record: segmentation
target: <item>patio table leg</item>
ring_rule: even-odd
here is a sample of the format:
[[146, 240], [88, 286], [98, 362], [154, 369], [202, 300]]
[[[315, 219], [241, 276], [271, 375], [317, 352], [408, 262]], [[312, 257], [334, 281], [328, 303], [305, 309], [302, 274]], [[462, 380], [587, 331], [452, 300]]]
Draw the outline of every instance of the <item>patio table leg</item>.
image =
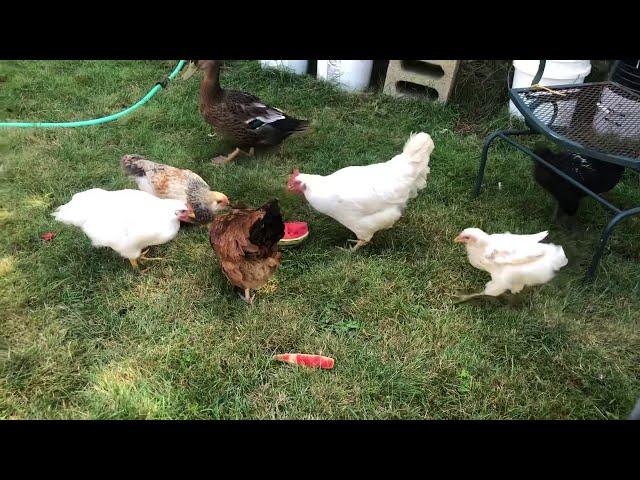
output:
[[481, 156], [480, 166], [477, 177], [474, 192], [474, 197], [478, 196], [480, 192], [484, 176], [488, 153], [491, 143], [498, 137], [505, 139], [507, 136], [516, 135], [529, 135], [538, 133], [530, 130], [503, 130], [501, 131], [497, 131], [489, 135], [485, 140]]
[[586, 275], [586, 279], [592, 279], [594, 275], [612, 230], [619, 222], [628, 217], [640, 214], [640, 206], [632, 209], [621, 212], [615, 215], [603, 231], [598, 246]]

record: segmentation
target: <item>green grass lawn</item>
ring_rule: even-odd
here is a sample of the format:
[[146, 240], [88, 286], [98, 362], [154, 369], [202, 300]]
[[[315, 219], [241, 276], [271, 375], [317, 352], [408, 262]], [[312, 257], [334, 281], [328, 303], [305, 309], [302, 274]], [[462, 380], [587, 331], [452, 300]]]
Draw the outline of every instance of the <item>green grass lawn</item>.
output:
[[[261, 70], [257, 62], [233, 62], [223, 72], [222, 84], [248, 91], [298, 117], [312, 120], [312, 132], [289, 140], [282, 157], [276, 152], [214, 168], [209, 159], [233, 147], [207, 135], [211, 131], [196, 109], [199, 78], [175, 82], [134, 113], [106, 126], [71, 129], [0, 129], [0, 418], [157, 418], [424, 419], [625, 418], [640, 393], [639, 322], [640, 230], [638, 221], [623, 223], [613, 236], [594, 283], [581, 282], [607, 215], [594, 201], [585, 200], [574, 229], [550, 223], [553, 200], [532, 181], [530, 161], [503, 144], [492, 149], [482, 196], [470, 197], [485, 130], [509, 125], [505, 107], [469, 134], [456, 127], [465, 123], [464, 108], [393, 99], [379, 94], [347, 95], [314, 79]], [[233, 200], [256, 205], [278, 196], [287, 219], [309, 221], [311, 236], [302, 246], [284, 251], [282, 267], [250, 308], [240, 300], [222, 275], [203, 226], [183, 229], [171, 243], [152, 248], [150, 254], [167, 258], [140, 275], [127, 262], [110, 249], [93, 249], [82, 231], [55, 222], [50, 213], [77, 192], [94, 187], [110, 189], [134, 188], [121, 172], [119, 158], [131, 152], [194, 171]], [[286, 176], [296, 165], [302, 172], [327, 174], [341, 167], [385, 161], [398, 153], [412, 130], [430, 132], [436, 144], [427, 185], [393, 229], [377, 234], [373, 243], [352, 254], [337, 249], [354, 236], [338, 223], [313, 211], [301, 198], [286, 192]], [[113, 113], [135, 102], [175, 66], [175, 62], [148, 61], [132, 62], [4, 62], [0, 63], [0, 120], [77, 121]], [[489, 277], [468, 264], [463, 248], [451, 241], [459, 231], [474, 225], [492, 232], [532, 233], [550, 229], [549, 241], [563, 245], [570, 261], [551, 284], [525, 291], [518, 306], [494, 302], [453, 305], [455, 292], [480, 290]], [[272, 361], [273, 354], [286, 352], [322, 353], [336, 358], [332, 371], [307, 370]], [[639, 178], [628, 173], [609, 197], [627, 207], [640, 201]], [[59, 232], [51, 243], [39, 239], [45, 231]]]

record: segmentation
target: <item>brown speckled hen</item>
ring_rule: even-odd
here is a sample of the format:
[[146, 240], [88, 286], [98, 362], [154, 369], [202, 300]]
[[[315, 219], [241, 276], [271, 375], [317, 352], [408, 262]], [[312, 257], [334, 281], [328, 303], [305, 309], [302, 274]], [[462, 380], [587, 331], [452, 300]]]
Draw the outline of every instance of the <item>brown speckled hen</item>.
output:
[[255, 296], [251, 296], [250, 291], [260, 288], [274, 275], [281, 262], [281, 254], [278, 249], [278, 242], [284, 235], [284, 224], [278, 202], [274, 199], [258, 209], [234, 209], [228, 214], [216, 217], [211, 225], [210, 234], [210, 242], [219, 260], [223, 273], [232, 285], [242, 290], [241, 298], [251, 305]]
[[193, 210], [195, 217], [191, 223], [205, 224], [212, 221], [215, 214], [227, 207], [229, 203], [227, 196], [223, 193], [211, 190], [208, 184], [198, 175], [188, 169], [180, 169], [167, 165], [151, 161], [139, 155], [128, 154], [121, 157], [121, 163], [125, 173], [136, 181], [139, 189], [161, 198], [169, 198], [187, 202]]
[[289, 136], [295, 132], [303, 131], [307, 129], [309, 125], [307, 121], [297, 119], [287, 115], [279, 109], [267, 105], [254, 95], [245, 92], [221, 88], [219, 80], [220, 64], [218, 60], [199, 60], [191, 62], [182, 78], [187, 79], [198, 69], [205, 71], [204, 77], [201, 83], [199, 104], [200, 112], [208, 123], [212, 125], [220, 136], [235, 143], [237, 148], [227, 156], [218, 156], [213, 159], [213, 164], [223, 164], [231, 161], [241, 154], [252, 156], [254, 152], [254, 147], [270, 147], [279, 145]]

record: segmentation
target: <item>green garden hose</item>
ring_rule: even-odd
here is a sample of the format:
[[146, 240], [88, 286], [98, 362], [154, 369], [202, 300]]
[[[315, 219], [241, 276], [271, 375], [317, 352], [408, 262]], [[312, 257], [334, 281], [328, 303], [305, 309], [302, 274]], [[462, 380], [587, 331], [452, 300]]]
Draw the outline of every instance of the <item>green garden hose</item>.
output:
[[162, 81], [157, 83], [144, 97], [135, 104], [126, 109], [111, 115], [95, 119], [71, 122], [0, 122], [0, 128], [60, 128], [79, 127], [96, 125], [113, 121], [135, 110], [144, 104], [154, 96], [160, 89], [165, 87], [167, 82], [173, 80], [184, 66], [186, 61], [181, 59], [171, 74]]

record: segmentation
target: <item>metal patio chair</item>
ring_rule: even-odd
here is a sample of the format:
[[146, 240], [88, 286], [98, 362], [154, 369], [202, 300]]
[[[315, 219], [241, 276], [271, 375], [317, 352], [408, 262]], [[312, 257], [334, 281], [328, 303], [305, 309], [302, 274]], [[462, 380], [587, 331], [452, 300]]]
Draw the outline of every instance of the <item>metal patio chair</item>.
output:
[[530, 88], [510, 88], [509, 96], [524, 118], [528, 129], [496, 131], [486, 138], [482, 152], [480, 165], [474, 192], [475, 196], [480, 194], [489, 147], [496, 138], [500, 138], [543, 165], [614, 213], [613, 217], [603, 231], [586, 276], [590, 280], [594, 275], [612, 230], [622, 220], [640, 214], [640, 206], [628, 209], [618, 208], [544, 160], [511, 137], [526, 135], [541, 135], [572, 152], [589, 156], [602, 161], [620, 165], [640, 173], [640, 95], [633, 89], [621, 84], [640, 87], [640, 70], [626, 62], [616, 61], [609, 75], [609, 80], [604, 82], [541, 87], [537, 84], [543, 74], [545, 63], [543, 59]]

